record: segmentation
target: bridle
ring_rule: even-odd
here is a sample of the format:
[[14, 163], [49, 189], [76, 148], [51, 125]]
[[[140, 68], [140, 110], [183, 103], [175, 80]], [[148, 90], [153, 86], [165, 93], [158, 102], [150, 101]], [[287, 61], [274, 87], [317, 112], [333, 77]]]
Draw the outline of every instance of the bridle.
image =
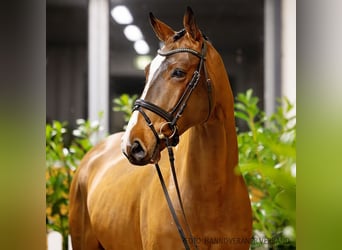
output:
[[[158, 54], [162, 56], [169, 56], [178, 53], [190, 53], [200, 58], [200, 61], [197, 68], [194, 72], [191, 79], [182, 95], [172, 110], [168, 112], [154, 104], [145, 100], [141, 99], [136, 100], [135, 105], [134, 103], [133, 111], [137, 110], [142, 114], [146, 121], [148, 125], [154, 134], [156, 138], [158, 143], [167, 137], [170, 141], [171, 139], [172, 146], [176, 146], [179, 141], [179, 137], [178, 133], [177, 122], [183, 113], [190, 97], [192, 93], [198, 84], [201, 76], [200, 73], [203, 67], [206, 80], [208, 93], [208, 99], [209, 109], [207, 121], [211, 113], [212, 104], [211, 85], [211, 81], [208, 76], [205, 65], [207, 46], [207, 42], [204, 40], [201, 53], [189, 48], [179, 48], [164, 52], [158, 49]], [[148, 110], [156, 114], [161, 117], [167, 121], [163, 125], [158, 133], [143, 108]], [[162, 129], [164, 125], [168, 125], [172, 132], [170, 136], [166, 136], [162, 133]]]
[[[205, 40], [202, 45], [201, 53], [189, 48], [179, 48], [164, 52], [158, 49], [158, 54], [165, 57], [178, 53], [190, 53], [201, 59], [191, 79], [182, 95], [172, 110], [168, 112], [152, 103], [139, 98], [134, 104], [133, 111], [139, 111], [144, 118], [147, 124], [152, 131], [157, 141], [157, 148], [162, 140], [164, 141], [168, 150], [169, 158], [172, 174], [176, 189], [178, 198], [182, 212], [186, 227], [186, 229], [190, 237], [190, 242], [194, 244], [195, 249], [198, 249], [185, 215], [183, 204], [180, 194], [177, 178], [174, 165], [174, 156], [172, 147], [177, 145], [179, 141], [179, 137], [177, 125], [177, 122], [182, 115], [186, 107], [188, 101], [192, 93], [198, 84], [201, 77], [200, 73], [203, 69], [207, 85], [209, 109], [207, 120], [209, 119], [212, 107], [212, 94], [211, 81], [208, 76], [205, 64], [207, 48], [207, 43]], [[155, 165], [165, 197], [167, 201], [170, 211], [186, 250], [190, 249], [189, 244], [178, 218], [170, 197], [162, 174], [158, 162]], [[159, 133], [156, 130], [150, 119], [143, 109], [146, 109], [156, 114], [167, 121], [161, 126]], [[163, 127], [168, 125], [171, 130], [171, 135], [167, 136], [163, 134]]]

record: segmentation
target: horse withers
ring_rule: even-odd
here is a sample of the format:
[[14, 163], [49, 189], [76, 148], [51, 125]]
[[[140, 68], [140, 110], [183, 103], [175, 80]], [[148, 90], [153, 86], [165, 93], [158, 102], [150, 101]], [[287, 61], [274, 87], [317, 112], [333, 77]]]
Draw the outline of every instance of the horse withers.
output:
[[[249, 249], [252, 232], [252, 217], [249, 196], [242, 176], [235, 174], [234, 169], [238, 163], [238, 154], [234, 115], [234, 100], [223, 61], [218, 53], [197, 27], [192, 10], [188, 7], [183, 19], [184, 29], [177, 32], [150, 14], [150, 19], [155, 35], [165, 44], [146, 69], [146, 85], [140, 98], [135, 104], [134, 111], [125, 132], [111, 135], [94, 147], [83, 159], [75, 174], [70, 191], [70, 232], [74, 250], [87, 249], [143, 249], [147, 250], [158, 249], [205, 249]], [[175, 222], [166, 199], [154, 165], [160, 167], [179, 225]], [[175, 169], [177, 175], [182, 205], [178, 198], [177, 187], [169, 169], [170, 161], [167, 148], [173, 148]], [[179, 227], [184, 229], [186, 244], [179, 233]], [[181, 213], [184, 207], [185, 216]]]

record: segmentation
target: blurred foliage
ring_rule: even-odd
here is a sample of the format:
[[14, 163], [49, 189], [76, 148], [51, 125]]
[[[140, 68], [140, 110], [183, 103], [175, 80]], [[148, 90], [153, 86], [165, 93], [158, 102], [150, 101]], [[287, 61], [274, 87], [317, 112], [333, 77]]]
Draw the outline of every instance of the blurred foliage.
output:
[[[46, 124], [46, 219], [47, 229], [57, 231], [61, 233], [63, 238], [63, 249], [67, 249], [69, 229], [68, 222], [68, 206], [69, 202], [68, 198], [71, 181], [74, 173], [80, 161], [85, 154], [93, 146], [90, 140], [92, 134], [96, 133], [100, 130], [100, 126], [98, 122], [91, 123], [82, 119], [78, 119], [76, 122], [78, 127], [72, 132], [72, 135], [68, 134], [67, 128], [67, 123], [62, 123], [58, 121], [54, 121], [50, 124]], [[67, 143], [68, 136], [72, 139]]]
[[122, 112], [124, 118], [125, 124], [123, 128], [126, 129], [127, 124], [130, 118], [133, 106], [138, 96], [139, 95], [133, 95], [131, 96], [127, 94], [123, 94], [117, 98], [114, 98], [113, 101], [114, 104], [113, 111], [120, 112]]
[[239, 161], [239, 165], [237, 169], [243, 176], [248, 186], [252, 203], [253, 217], [253, 223], [255, 243], [254, 247], [261, 243], [257, 238], [265, 238], [274, 240], [269, 240], [268, 244], [271, 249], [295, 249], [296, 233], [296, 119], [295, 115], [291, 115], [294, 110], [294, 106], [285, 98], [279, 101], [279, 105], [275, 113], [268, 117], [258, 107], [259, 99], [253, 95], [252, 89], [246, 92], [238, 94], [235, 105], [235, 116], [240, 119], [246, 122], [248, 126], [248, 131], [238, 133]]

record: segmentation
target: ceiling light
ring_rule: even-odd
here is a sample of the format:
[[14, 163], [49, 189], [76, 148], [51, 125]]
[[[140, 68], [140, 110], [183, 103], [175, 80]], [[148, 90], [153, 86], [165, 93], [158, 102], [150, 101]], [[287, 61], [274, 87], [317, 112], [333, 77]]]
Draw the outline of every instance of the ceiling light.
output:
[[125, 35], [128, 40], [133, 41], [141, 40], [143, 37], [141, 30], [135, 25], [129, 25], [125, 27], [124, 32]]
[[133, 22], [133, 18], [129, 10], [126, 6], [122, 5], [118, 5], [111, 10], [111, 14], [113, 18], [117, 23], [122, 24], [129, 24]]
[[151, 56], [147, 55], [140, 55], [136, 57], [134, 63], [136, 68], [140, 70], [144, 70], [146, 66], [150, 63], [152, 59]]
[[144, 40], [139, 40], [134, 43], [134, 47], [135, 51], [139, 54], [144, 55], [149, 53], [150, 49], [146, 41]]

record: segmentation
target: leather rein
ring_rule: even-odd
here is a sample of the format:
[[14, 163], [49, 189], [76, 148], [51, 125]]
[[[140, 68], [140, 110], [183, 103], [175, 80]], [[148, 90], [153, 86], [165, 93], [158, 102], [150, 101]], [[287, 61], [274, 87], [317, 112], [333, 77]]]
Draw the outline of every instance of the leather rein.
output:
[[[207, 46], [206, 42], [204, 40], [201, 53], [189, 48], [180, 48], [164, 52], [158, 49], [158, 54], [165, 57], [178, 53], [190, 53], [198, 57], [200, 61], [197, 68], [194, 72], [192, 78], [188, 84], [184, 92], [172, 110], [168, 112], [152, 103], [139, 98], [134, 104], [133, 111], [139, 111], [142, 115], [155, 136], [157, 141], [157, 147], [163, 139], [164, 140], [168, 151], [170, 166], [177, 193], [178, 199], [181, 209], [187, 232], [190, 237], [190, 241], [194, 244], [195, 249], [198, 249], [185, 215], [183, 204], [180, 193], [174, 163], [174, 156], [172, 147], [177, 145], [179, 141], [177, 122], [182, 115], [186, 107], [188, 101], [192, 93], [198, 84], [201, 76], [200, 73], [203, 69], [207, 85], [208, 93], [209, 111], [207, 119], [210, 117], [212, 105], [211, 94], [211, 81], [208, 77], [207, 71], [205, 65]], [[170, 211], [186, 250], [190, 249], [189, 243], [177, 216], [158, 163], [156, 163], [155, 166]], [[159, 133], [156, 130], [152, 122], [143, 109], [146, 109], [156, 114], [167, 121], [161, 126]], [[167, 136], [163, 134], [162, 129], [167, 125], [171, 130], [171, 135]]]

